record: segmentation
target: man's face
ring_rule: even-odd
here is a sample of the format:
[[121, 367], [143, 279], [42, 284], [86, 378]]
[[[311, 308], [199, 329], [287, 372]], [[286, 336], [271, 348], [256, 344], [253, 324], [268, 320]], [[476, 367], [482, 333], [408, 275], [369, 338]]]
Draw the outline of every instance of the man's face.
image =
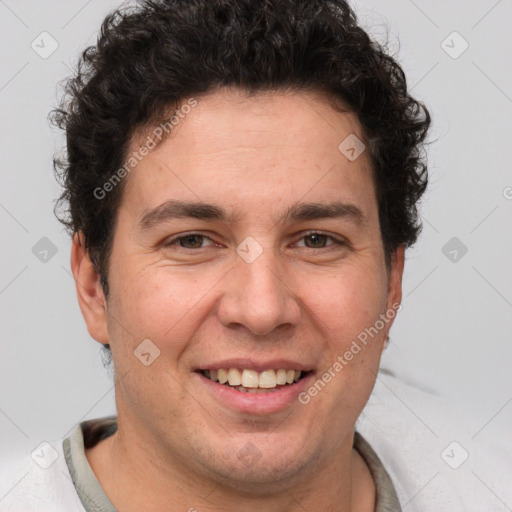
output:
[[[328, 464], [334, 454], [351, 449], [353, 427], [372, 390], [390, 320], [348, 359], [345, 355], [359, 335], [378, 321], [400, 298], [401, 265], [395, 261], [387, 273], [379, 225], [377, 201], [367, 151], [352, 161], [337, 148], [349, 134], [364, 139], [361, 128], [354, 115], [335, 112], [321, 96], [310, 93], [267, 93], [251, 97], [239, 91], [226, 89], [197, 98], [197, 104], [173, 130], [171, 136], [146, 156], [128, 176], [119, 210], [109, 268], [108, 330], [118, 382], [116, 392], [120, 431], [153, 456], [168, 464], [180, 464], [184, 472], [243, 482], [274, 482], [275, 475], [292, 477]], [[284, 370], [300, 370], [302, 378], [296, 383], [245, 392], [207, 377], [231, 368], [230, 382], [237, 384], [238, 371], [246, 385], [273, 386]], [[205, 203], [215, 208], [196, 208], [196, 216], [187, 216], [187, 203]], [[332, 378], [310, 394], [308, 390], [328, 372]], [[136, 151], [145, 135], [133, 141], [131, 151]]]

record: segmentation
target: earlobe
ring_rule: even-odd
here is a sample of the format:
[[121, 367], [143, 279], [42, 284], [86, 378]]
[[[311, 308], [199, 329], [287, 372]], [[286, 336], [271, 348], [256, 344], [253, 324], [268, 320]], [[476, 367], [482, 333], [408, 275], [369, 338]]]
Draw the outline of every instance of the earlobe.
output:
[[107, 326], [107, 314], [106, 309], [107, 305], [100, 281], [100, 276], [95, 267], [85, 247], [83, 233], [78, 233], [73, 236], [71, 255], [71, 267], [75, 283], [78, 301], [83, 316], [89, 333], [94, 339], [103, 344], [108, 344], [109, 340]]

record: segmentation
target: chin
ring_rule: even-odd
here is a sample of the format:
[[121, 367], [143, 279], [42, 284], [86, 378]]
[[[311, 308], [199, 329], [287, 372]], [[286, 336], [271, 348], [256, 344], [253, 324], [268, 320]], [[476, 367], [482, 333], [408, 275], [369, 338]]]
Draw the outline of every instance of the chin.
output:
[[[217, 451], [213, 459], [204, 464], [203, 468], [208, 467], [222, 479], [220, 483], [234, 488], [239, 492], [241, 487], [249, 494], [268, 494], [274, 487], [276, 492], [282, 492], [285, 481], [296, 483], [296, 476], [300, 474], [300, 479], [308, 478], [313, 470], [315, 456], [307, 457], [308, 450], [303, 441], [296, 440], [290, 444], [289, 435], [276, 435], [275, 439], [269, 440], [272, 435], [267, 432], [259, 434], [253, 433], [239, 436], [226, 445], [223, 455]], [[310, 453], [316, 453], [312, 449]]]

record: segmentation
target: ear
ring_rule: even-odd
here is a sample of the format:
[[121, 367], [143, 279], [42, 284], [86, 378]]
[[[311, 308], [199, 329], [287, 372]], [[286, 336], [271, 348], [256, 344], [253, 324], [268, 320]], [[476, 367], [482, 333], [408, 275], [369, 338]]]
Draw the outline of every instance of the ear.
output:
[[387, 339], [390, 329], [402, 300], [402, 282], [405, 254], [405, 246], [401, 245], [393, 252], [391, 259], [390, 268], [388, 272], [388, 285], [387, 304], [386, 315], [390, 317], [387, 325], [385, 334]]
[[71, 255], [71, 267], [74, 278], [79, 305], [89, 333], [94, 339], [103, 344], [109, 344], [109, 338], [107, 328], [107, 303], [100, 282], [100, 277], [92, 262], [88, 253], [85, 248], [84, 238], [82, 233], [73, 235]]

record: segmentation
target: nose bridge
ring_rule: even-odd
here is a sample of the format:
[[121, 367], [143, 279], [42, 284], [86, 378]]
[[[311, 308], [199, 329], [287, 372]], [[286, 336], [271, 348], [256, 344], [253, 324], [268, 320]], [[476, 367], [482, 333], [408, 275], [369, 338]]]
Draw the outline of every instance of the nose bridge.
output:
[[271, 249], [258, 248], [249, 240], [247, 247], [242, 243], [238, 248], [234, 267], [228, 278], [229, 284], [223, 297], [219, 310], [220, 318], [224, 325], [235, 324], [242, 324], [255, 334], [261, 335], [268, 334], [281, 325], [286, 324], [297, 324], [299, 316], [299, 307], [295, 299], [294, 293], [286, 283], [286, 277], [283, 273], [282, 266], [277, 257]]

